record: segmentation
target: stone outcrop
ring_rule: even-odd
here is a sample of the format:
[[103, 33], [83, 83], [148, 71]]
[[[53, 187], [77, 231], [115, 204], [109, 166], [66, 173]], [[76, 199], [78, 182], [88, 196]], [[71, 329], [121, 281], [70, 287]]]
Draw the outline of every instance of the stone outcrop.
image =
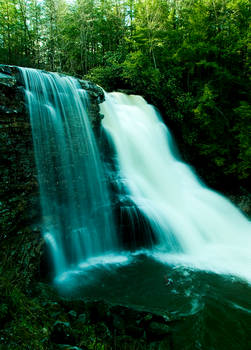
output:
[[89, 98], [89, 108], [90, 106], [88, 113], [90, 120], [91, 123], [94, 129], [94, 131], [98, 131], [95, 129], [99, 129], [101, 120], [103, 116], [100, 114], [100, 110], [99, 105], [101, 103], [105, 100], [104, 92], [102, 88], [93, 83], [89, 81], [83, 80], [79, 80], [79, 82], [82, 88], [86, 91], [87, 91]]
[[20, 230], [36, 221], [38, 214], [39, 207], [38, 196], [38, 187], [33, 150], [31, 129], [28, 115], [25, 108], [23, 87], [18, 70], [14, 67], [0, 66], [0, 119], [1, 159], [1, 215], [2, 219], [1, 226], [1, 238], [4, 239], [16, 233]]
[[234, 195], [229, 195], [229, 199], [249, 218], [251, 218], [251, 194], [247, 193], [246, 194]]
[[[20, 315], [14, 315], [14, 319], [8, 318], [2, 319], [2, 324], [3, 328], [0, 331], [0, 345], [12, 344], [12, 349], [17, 348], [32, 348], [36, 342], [44, 345], [38, 349], [67, 349], [98, 350], [107, 349], [122, 350], [145, 349], [167, 350], [172, 348], [173, 339], [175, 336], [175, 330], [182, 322], [170, 318], [169, 315], [161, 315], [147, 311], [120, 305], [116, 305], [100, 300], [68, 300], [49, 293], [47, 289], [44, 292], [44, 284], [37, 285], [38, 294], [33, 295], [33, 324], [31, 324], [33, 336], [30, 340], [20, 334], [22, 330], [22, 323], [29, 322], [24, 310], [20, 310]], [[30, 308], [31, 306], [27, 300], [24, 300], [26, 307]], [[12, 312], [13, 307], [11, 304], [8, 311]]]

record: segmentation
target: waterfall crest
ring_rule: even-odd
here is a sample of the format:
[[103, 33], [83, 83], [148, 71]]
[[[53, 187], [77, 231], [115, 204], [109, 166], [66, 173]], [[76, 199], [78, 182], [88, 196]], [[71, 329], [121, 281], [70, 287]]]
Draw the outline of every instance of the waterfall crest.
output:
[[99, 154], [91, 126], [88, 117], [88, 95], [81, 87], [77, 79], [53, 73], [49, 73], [29, 68], [19, 68], [25, 83], [25, 94], [31, 121], [35, 157], [39, 181], [44, 236], [50, 247], [55, 265], [55, 275], [59, 275], [71, 268], [77, 266], [87, 259], [95, 257], [102, 254], [116, 251], [117, 243], [110, 206], [109, 198]]
[[251, 279], [251, 259], [249, 249], [251, 245], [251, 228], [250, 223], [244, 215], [228, 200], [219, 194], [207, 188], [197, 177], [191, 168], [180, 160], [175, 154], [171, 135], [154, 108], [150, 105], [140, 96], [129, 96], [119, 93], [106, 94], [106, 101], [102, 104], [101, 111], [105, 116], [103, 120], [103, 126], [112, 139], [117, 155], [117, 160], [120, 171], [120, 175], [124, 180], [130, 198], [149, 220], [155, 235], [157, 242], [153, 253], [156, 258], [169, 263], [182, 264], [188, 264], [197, 268], [208, 269], [224, 273], [232, 273]]

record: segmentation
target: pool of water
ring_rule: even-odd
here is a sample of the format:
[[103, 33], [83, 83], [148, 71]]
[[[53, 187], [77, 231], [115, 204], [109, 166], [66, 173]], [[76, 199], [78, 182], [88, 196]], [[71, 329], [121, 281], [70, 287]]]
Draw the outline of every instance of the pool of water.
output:
[[170, 265], [163, 263], [143, 254], [139, 254], [132, 257], [123, 258], [110, 264], [105, 263], [92, 265], [71, 273], [57, 281], [57, 286], [64, 295], [74, 298], [85, 297], [91, 297], [95, 299], [104, 299], [110, 302], [168, 315], [171, 319], [173, 332], [172, 345], [173, 350], [201, 349], [206, 350], [229, 350], [233, 349], [244, 350], [251, 350], [251, 285], [246, 281], [231, 275], [222, 275], [211, 272], [199, 270], [189, 267]]

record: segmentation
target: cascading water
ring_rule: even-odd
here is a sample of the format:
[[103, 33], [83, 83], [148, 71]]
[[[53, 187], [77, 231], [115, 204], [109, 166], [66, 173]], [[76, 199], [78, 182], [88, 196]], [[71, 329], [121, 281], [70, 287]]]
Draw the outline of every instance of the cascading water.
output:
[[[51, 249], [55, 267], [56, 283], [61, 292], [72, 297], [89, 297], [109, 300], [113, 303], [131, 305], [162, 314], [177, 322], [170, 322], [169, 346], [176, 349], [248, 349], [250, 344], [250, 286], [243, 280], [218, 275], [210, 272], [233, 274], [251, 282], [251, 257], [250, 252], [251, 240], [250, 223], [235, 206], [222, 196], [210, 190], [198, 180], [192, 170], [177, 157], [170, 133], [155, 110], [139, 96], [128, 96], [118, 93], [106, 94], [106, 100], [102, 105], [103, 125], [114, 145], [117, 166], [108, 164], [112, 179], [117, 219], [120, 224], [115, 235], [110, 202], [100, 159], [88, 118], [88, 98], [76, 79], [56, 74], [21, 68], [31, 122], [40, 191], [44, 236]], [[150, 329], [152, 318], [150, 313], [150, 319], [144, 317], [144, 333]], [[121, 241], [134, 252], [119, 252]], [[117, 266], [109, 272], [108, 266]], [[167, 278], [174, 283], [166, 283]], [[112, 315], [105, 314], [111, 320]], [[127, 244], [130, 239], [134, 244]], [[136, 330], [143, 326], [137, 325]]]
[[129, 96], [119, 93], [106, 94], [106, 101], [102, 104], [101, 111], [105, 116], [103, 120], [103, 126], [111, 137], [117, 153], [117, 158], [121, 176], [126, 184], [129, 195], [131, 199], [149, 220], [157, 241], [153, 254], [157, 258], [164, 262], [188, 265], [201, 269], [211, 270], [221, 273], [235, 274], [251, 280], [251, 257], [250, 253], [251, 241], [250, 223], [234, 205], [222, 196], [211, 190], [201, 183], [191, 169], [174, 155], [171, 135], [152, 106], [146, 103], [141, 96]]
[[[151, 252], [146, 253], [162, 261], [172, 264], [190, 265], [200, 269], [211, 270], [223, 273], [232, 273], [251, 280], [251, 259], [249, 251], [251, 244], [250, 223], [233, 204], [201, 183], [191, 169], [176, 157], [171, 135], [152, 106], [148, 105], [141, 97], [113, 93], [107, 95], [101, 109], [104, 115], [103, 126], [112, 139], [117, 153], [119, 171], [130, 202], [120, 209], [122, 226], [131, 231], [130, 239], [140, 239], [146, 247], [152, 247]], [[25, 83], [26, 98], [30, 116], [34, 143], [34, 149], [39, 181], [44, 235], [51, 249], [57, 276], [96, 264], [108, 262], [112, 263], [129, 261], [127, 252], [117, 256], [120, 238], [115, 233], [112, 211], [100, 158], [88, 117], [88, 96], [76, 79], [53, 73], [47, 73], [33, 69], [19, 68]], [[126, 221], [132, 221], [130, 229]], [[141, 231], [145, 232], [144, 238]]]
[[55, 275], [59, 275], [76, 267], [88, 258], [96, 257], [102, 254], [116, 251], [117, 244], [107, 190], [99, 154], [87, 114], [88, 108], [88, 99], [87, 94], [76, 79], [54, 73], [48, 73], [33, 69], [19, 68], [25, 83], [25, 93], [31, 122], [35, 155], [40, 191], [44, 236], [49, 244], [53, 257], [55, 269]]

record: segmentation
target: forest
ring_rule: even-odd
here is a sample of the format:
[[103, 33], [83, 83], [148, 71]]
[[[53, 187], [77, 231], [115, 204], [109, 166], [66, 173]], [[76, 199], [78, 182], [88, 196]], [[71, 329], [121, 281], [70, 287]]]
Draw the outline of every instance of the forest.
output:
[[[251, 0], [0, 0], [0, 126], [1, 160], [0, 205], [0, 350], [251, 350], [250, 317], [251, 312], [250, 235], [251, 199], [250, 188], [251, 153], [250, 52], [251, 26]], [[159, 114], [167, 125], [160, 123]]]
[[174, 133], [179, 145], [183, 157], [195, 167], [203, 179], [213, 187], [222, 191], [233, 192], [240, 187], [247, 189], [251, 166], [251, 137], [251, 107], [249, 102], [250, 82], [250, 18], [251, 8], [249, 0], [71, 0], [1, 0], [0, 5], [0, 61], [5, 64], [39, 68], [50, 71], [56, 71], [91, 80], [109, 91], [119, 90], [142, 95], [160, 110], [165, 121]]

